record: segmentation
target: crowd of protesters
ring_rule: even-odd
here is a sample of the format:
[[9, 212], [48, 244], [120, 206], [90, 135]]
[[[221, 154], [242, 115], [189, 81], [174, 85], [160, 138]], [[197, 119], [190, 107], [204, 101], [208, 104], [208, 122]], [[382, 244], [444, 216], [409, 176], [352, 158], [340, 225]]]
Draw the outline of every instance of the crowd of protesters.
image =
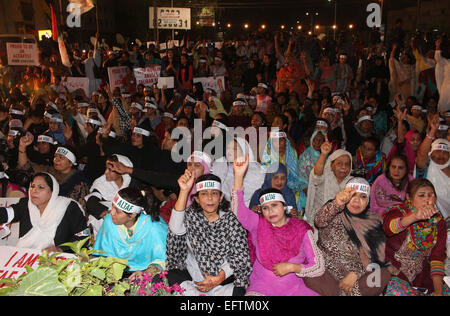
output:
[[[159, 44], [146, 47], [128, 41], [118, 50], [98, 41], [86, 52], [67, 40], [71, 68], [62, 65], [58, 44], [48, 39], [39, 46], [40, 66], [21, 68], [0, 63], [0, 197], [21, 199], [19, 203], [0, 210], [0, 220], [5, 231], [10, 223], [20, 221], [19, 247], [71, 251], [59, 245], [91, 236], [91, 248], [105, 251], [108, 256], [128, 258], [131, 279], [143, 272], [154, 274], [167, 269], [170, 283], [180, 283], [187, 295], [449, 295], [449, 287], [444, 283], [447, 241], [446, 221], [450, 215], [450, 40], [443, 36], [435, 38], [423, 33], [407, 39], [399, 21], [388, 43], [377, 40], [367, 45], [350, 33], [342, 33], [337, 40], [301, 34], [263, 32], [244, 39], [223, 40], [215, 45], [206, 39], [161, 51]], [[193, 132], [196, 123], [212, 134], [182, 162], [172, 159], [182, 138], [173, 133], [178, 127], [189, 131], [188, 139], [200, 137]], [[133, 69], [161, 65], [161, 77], [174, 77], [175, 89], [137, 84]], [[66, 77], [89, 77], [89, 95], [81, 89], [70, 93], [63, 83]], [[119, 88], [111, 89], [107, 68], [127, 66], [127, 74]], [[198, 77], [225, 78], [214, 91], [194, 82]], [[233, 134], [233, 127], [259, 131], [256, 146], [246, 137]], [[369, 287], [370, 266], [378, 266], [380, 284]], [[222, 140], [222, 150], [208, 150], [216, 139]]]

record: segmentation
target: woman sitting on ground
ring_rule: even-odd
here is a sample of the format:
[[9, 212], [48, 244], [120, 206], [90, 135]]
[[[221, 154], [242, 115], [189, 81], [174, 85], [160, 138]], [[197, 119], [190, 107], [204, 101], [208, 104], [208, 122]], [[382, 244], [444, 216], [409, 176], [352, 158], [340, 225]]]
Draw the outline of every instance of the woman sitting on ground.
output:
[[253, 243], [256, 247], [256, 259], [253, 265], [253, 271], [250, 277], [250, 286], [247, 290], [247, 296], [261, 295], [272, 296], [316, 296], [317, 294], [306, 287], [302, 278], [307, 277], [316, 277], [322, 275], [325, 270], [323, 256], [315, 244], [313, 236], [313, 228], [305, 222], [290, 216], [285, 200], [280, 190], [272, 188], [261, 191], [259, 201], [261, 212], [257, 214], [249, 210], [245, 205], [243, 197], [243, 179], [248, 167], [249, 161], [248, 156], [243, 160], [234, 163], [234, 170], [235, 176], [234, 180], [233, 205], [237, 205], [237, 209], [233, 209], [242, 224], [251, 234]]
[[[170, 219], [167, 246], [167, 264], [169, 285], [177, 283], [186, 290], [185, 295], [190, 296], [206, 295], [211, 296], [243, 296], [248, 285], [251, 267], [247, 242], [247, 233], [231, 210], [230, 204], [223, 196], [220, 178], [211, 174], [202, 176], [195, 180], [195, 175], [187, 169], [185, 173], [179, 180], [180, 192]], [[186, 208], [189, 195], [194, 184], [197, 192], [194, 196], [193, 204]]]
[[136, 188], [129, 187], [119, 191], [113, 200], [113, 204], [110, 213], [104, 217], [104, 220], [96, 239], [94, 249], [106, 252], [101, 256], [111, 257], [115, 257], [128, 260], [129, 272], [139, 272], [134, 275], [135, 277], [141, 271], [154, 276], [165, 270], [166, 250], [166, 241], [168, 228], [166, 223], [160, 218], [158, 209], [154, 205], [153, 195], [148, 192], [144, 195]]
[[[353, 178], [346, 184], [345, 189], [339, 192], [335, 199], [325, 204], [317, 213], [315, 220], [315, 224], [319, 231], [319, 239], [317, 244], [324, 255], [327, 270], [322, 277], [305, 280], [306, 285], [311, 289], [325, 296], [376, 296], [381, 294], [391, 278], [390, 266], [385, 257], [385, 249], [386, 237], [382, 229], [383, 221], [379, 215], [371, 211], [369, 207], [370, 185], [364, 178]], [[374, 267], [379, 273], [379, 283], [371, 286], [370, 282], [374, 272]]]
[[447, 233], [446, 224], [444, 220], [436, 206], [436, 192], [432, 183], [426, 179], [416, 179], [409, 183], [406, 202], [388, 209], [383, 215], [384, 219], [383, 229], [387, 236], [386, 256], [392, 263], [395, 268], [393, 282], [402, 285], [406, 288], [416, 287], [425, 289], [437, 296], [450, 295], [449, 287], [444, 284], [446, 252]]

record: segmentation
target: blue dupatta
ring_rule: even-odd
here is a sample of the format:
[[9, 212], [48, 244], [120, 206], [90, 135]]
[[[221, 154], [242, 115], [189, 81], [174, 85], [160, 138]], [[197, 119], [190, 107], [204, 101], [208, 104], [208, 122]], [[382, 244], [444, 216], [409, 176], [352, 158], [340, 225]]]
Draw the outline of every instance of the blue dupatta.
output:
[[161, 218], [159, 222], [153, 222], [150, 215], [141, 214], [135, 227], [133, 236], [129, 237], [127, 233], [119, 226], [112, 221], [112, 217], [109, 213], [105, 218], [97, 237], [94, 247], [95, 250], [100, 250], [107, 253], [101, 255], [107, 257], [115, 257], [121, 259], [127, 259], [129, 268], [131, 272], [142, 270], [146, 270], [150, 264], [160, 265], [162, 269], [165, 269], [166, 254], [166, 242], [168, 231], [168, 226]]

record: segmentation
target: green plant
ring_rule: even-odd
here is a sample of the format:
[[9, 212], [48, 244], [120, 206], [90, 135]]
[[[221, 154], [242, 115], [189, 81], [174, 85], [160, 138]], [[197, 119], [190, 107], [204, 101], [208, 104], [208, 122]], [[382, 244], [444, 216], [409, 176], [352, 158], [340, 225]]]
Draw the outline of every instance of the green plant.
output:
[[56, 258], [62, 254], [56, 253], [49, 256], [45, 250], [38, 259], [40, 265], [36, 270], [26, 267], [27, 273], [21, 276], [16, 280], [6, 279], [0, 281], [0, 285], [4, 284], [9, 287], [0, 290], [0, 296], [114, 296], [123, 296], [130, 288], [129, 283], [121, 281], [123, 273], [127, 266], [128, 261], [121, 259], [109, 257], [102, 257], [91, 259], [91, 255], [96, 254], [101, 254], [101, 251], [89, 250], [82, 246], [90, 239], [87, 238], [81, 241], [62, 245], [70, 247], [75, 254], [76, 258], [60, 260]]

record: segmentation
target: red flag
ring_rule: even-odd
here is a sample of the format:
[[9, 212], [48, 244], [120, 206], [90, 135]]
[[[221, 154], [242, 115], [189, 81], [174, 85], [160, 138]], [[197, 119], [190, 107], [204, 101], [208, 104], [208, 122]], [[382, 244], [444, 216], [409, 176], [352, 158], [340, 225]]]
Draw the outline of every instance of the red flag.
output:
[[53, 6], [50, 3], [51, 12], [52, 26], [53, 40], [57, 41], [56, 40], [58, 39], [58, 35], [57, 20], [56, 16], [54, 12]]

